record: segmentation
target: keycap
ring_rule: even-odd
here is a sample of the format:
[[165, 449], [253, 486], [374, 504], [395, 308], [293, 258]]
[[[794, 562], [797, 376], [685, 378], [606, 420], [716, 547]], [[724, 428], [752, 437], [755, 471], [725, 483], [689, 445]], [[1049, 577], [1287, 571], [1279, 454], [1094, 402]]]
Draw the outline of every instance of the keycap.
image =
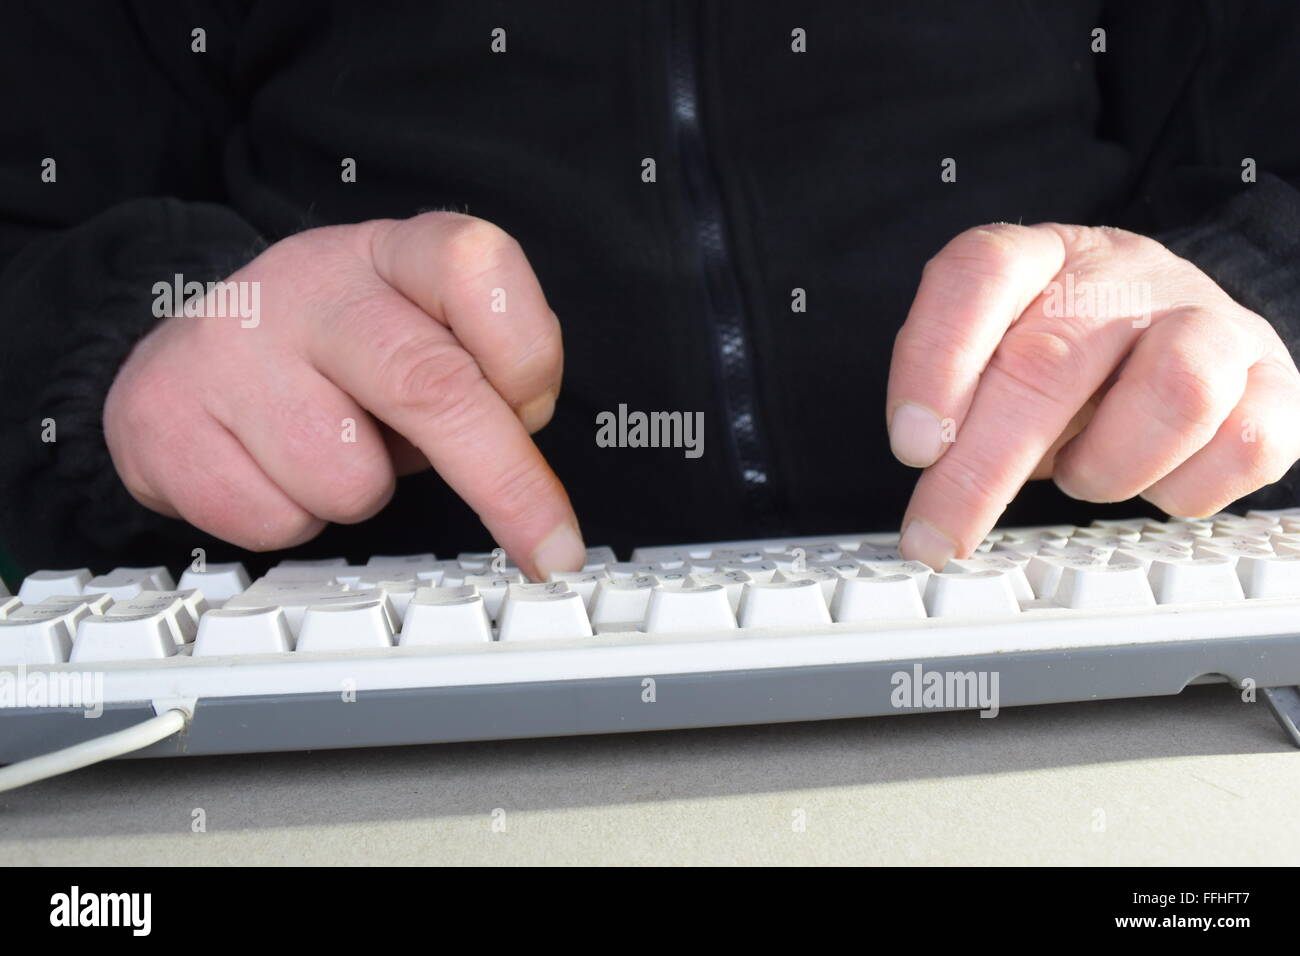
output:
[[25, 578], [20, 588], [18, 597], [24, 604], [38, 604], [47, 597], [81, 595], [92, 578], [91, 572], [85, 568], [60, 571], [47, 570], [34, 572]]
[[0, 619], [0, 666], [31, 665], [62, 663], [68, 660], [79, 621], [91, 614], [89, 606], [82, 602], [70, 603], [67, 599], [60, 597], [11, 609], [10, 613]]
[[338, 582], [339, 578], [356, 577], [369, 571], [363, 566], [351, 566], [346, 564], [328, 563], [299, 563], [284, 562], [269, 569], [261, 581], [279, 584], [308, 584], [321, 585]]
[[734, 629], [736, 622], [725, 589], [716, 584], [702, 587], [684, 587], [671, 590], [658, 585], [651, 590], [643, 629], [648, 633], [669, 633]]
[[[841, 576], [835, 572], [822, 568], [808, 568], [802, 571], [779, 571], [774, 574], [770, 583], [775, 583], [806, 580], [815, 582], [821, 590], [824, 604], [829, 605]], [[857, 570], [861, 570], [860, 565]]]
[[409, 585], [415, 587], [428, 586], [415, 572], [398, 568], [385, 568], [381, 566], [372, 569], [367, 573], [358, 577], [355, 585], [355, 589], [367, 589], [381, 587], [385, 585]]
[[1131, 529], [1120, 527], [1112, 526], [1108, 527], [1085, 527], [1077, 529], [1071, 538], [1080, 540], [1092, 538], [1101, 540], [1112, 546], [1118, 546], [1125, 543], [1136, 543], [1140, 541], [1144, 533], [1141, 529]]
[[997, 570], [1005, 573], [1011, 582], [1015, 594], [1018, 600], [1027, 601], [1034, 599], [1034, 592], [1026, 578], [1024, 566], [1028, 559], [1009, 556], [988, 554], [964, 559], [955, 558], [950, 560], [943, 570], [947, 572], [959, 572], [968, 573], [989, 570]]
[[277, 567], [285, 569], [336, 568], [346, 567], [348, 563], [346, 558], [342, 557], [319, 559], [291, 559], [280, 561]]
[[1054, 595], [1066, 564], [1071, 563], [1101, 566], [1106, 564], [1110, 559], [1112, 552], [1108, 549], [1073, 547], [1059, 550], [1055, 553], [1044, 553], [1030, 558], [1025, 567], [1024, 574], [1035, 596], [1040, 599], [1051, 599]]
[[392, 646], [395, 638], [391, 620], [382, 600], [376, 599], [354, 604], [314, 604], [305, 609], [295, 648], [298, 653], [380, 648]]
[[434, 553], [424, 553], [411, 555], [373, 555], [367, 561], [366, 566], [373, 569], [396, 570], [405, 570], [414, 573], [434, 566], [438, 563]]
[[500, 641], [536, 640], [591, 637], [593, 632], [580, 594], [569, 589], [564, 581], [541, 584], [510, 584], [501, 611], [499, 637]]
[[1010, 577], [1004, 572], [995, 569], [970, 572], [943, 572], [930, 575], [924, 597], [924, 604], [928, 615], [932, 617], [983, 617], [1012, 616], [1021, 612]]
[[751, 583], [753, 579], [743, 571], [718, 571], [720, 572], [692, 573], [686, 583], [693, 587], [700, 587], [714, 585], [723, 587], [727, 594], [729, 603], [734, 613], [738, 609], [741, 595], [745, 584]]
[[1231, 560], [1224, 558], [1195, 560], [1189, 559], [1156, 559], [1148, 567], [1148, 576], [1156, 601], [1160, 604], [1186, 604], [1225, 601], [1240, 601], [1245, 599], [1241, 584]]
[[118, 568], [108, 574], [95, 577], [85, 584], [83, 594], [106, 593], [118, 601], [138, 596], [143, 590], [173, 590], [175, 586], [173, 579], [165, 567], [157, 566], [145, 568]]
[[161, 614], [167, 621], [175, 643], [179, 645], [192, 642], [197, 634], [199, 618], [208, 608], [201, 592], [192, 589], [186, 592], [172, 591], [167, 592], [146, 590], [136, 597], [117, 602], [105, 613], [115, 617]]
[[777, 564], [771, 560], [763, 561], [724, 561], [720, 569], [722, 572], [731, 571], [741, 571], [745, 573], [756, 583], [764, 583], [770, 581], [779, 569]]
[[[744, 586], [736, 616], [737, 625], [742, 628], [830, 624], [831, 618], [821, 582], [811, 577], [775, 580], [766, 583], [755, 582]], [[836, 582], [840, 580], [838, 575], [830, 574]]]
[[1121, 562], [1104, 564], [1086, 559], [1061, 559], [1061, 576], [1052, 596], [1053, 604], [1074, 609], [1109, 609], [1153, 606], [1156, 602], [1144, 568], [1137, 562]]
[[18, 597], [12, 596], [0, 596], [0, 619], [4, 618], [13, 610], [24, 605]]
[[846, 623], [924, 618], [926, 613], [922, 598], [912, 578], [904, 574], [886, 575], [874, 575], [869, 572], [854, 577], [843, 578], [838, 584], [830, 606], [831, 617], [835, 622]]
[[598, 583], [593, 595], [590, 617], [594, 627], [621, 625], [640, 625], [645, 619], [651, 595], [658, 583], [649, 574], [631, 578], [617, 577]]
[[289, 652], [294, 648], [293, 637], [283, 611], [278, 608], [240, 608], [210, 610], [200, 620], [193, 651], [193, 657], [267, 654]]
[[398, 643], [402, 646], [479, 643], [488, 643], [492, 641], [491, 625], [482, 597], [472, 586], [462, 586], [447, 588], [422, 587], [417, 591], [408, 608]]
[[442, 560], [426, 566], [416, 571], [416, 577], [424, 586], [439, 587], [453, 587], [463, 585], [466, 572], [456, 560]]
[[900, 560], [889, 561], [865, 561], [862, 566], [872, 575], [883, 576], [902, 575], [908, 577], [916, 588], [919, 596], [924, 596], [929, 579], [934, 572], [929, 566], [917, 561], [904, 561]]
[[550, 572], [549, 582], [565, 582], [570, 589], [577, 592], [582, 596], [585, 607], [589, 610], [597, 585], [604, 580], [608, 580], [610, 576], [605, 569], [596, 571], [560, 572]]
[[1236, 571], [1246, 597], [1255, 599], [1300, 598], [1300, 554], [1266, 555], [1242, 555], [1237, 558]]
[[612, 578], [628, 579], [663, 570], [660, 565], [648, 562], [616, 562], [607, 566], [604, 570]]
[[488, 574], [466, 574], [464, 581], [464, 585], [476, 587], [482, 596], [490, 618], [494, 621], [498, 620], [501, 607], [506, 595], [508, 587], [512, 584], [524, 584], [527, 580], [521, 572], [517, 571]]
[[503, 553], [499, 555], [495, 552], [463, 552], [458, 555], [456, 560], [464, 570], [483, 574], [497, 574], [509, 571], [519, 571], [518, 565], [507, 555]]
[[71, 663], [77, 663], [157, 659], [175, 655], [177, 647], [170, 621], [164, 612], [147, 613], [120, 615], [91, 615], [80, 619], [69, 659]]
[[198, 589], [212, 605], [218, 605], [249, 587], [250, 579], [242, 563], [232, 562], [206, 565], [202, 571], [188, 568], [183, 572], [177, 586], [178, 590]]
[[391, 605], [395, 618], [395, 629], [399, 629], [398, 624], [404, 620], [409, 606], [417, 591], [424, 586], [421, 582], [404, 580], [392, 581], [381, 579], [372, 585], [362, 582], [362, 590], [374, 589], [383, 593]]

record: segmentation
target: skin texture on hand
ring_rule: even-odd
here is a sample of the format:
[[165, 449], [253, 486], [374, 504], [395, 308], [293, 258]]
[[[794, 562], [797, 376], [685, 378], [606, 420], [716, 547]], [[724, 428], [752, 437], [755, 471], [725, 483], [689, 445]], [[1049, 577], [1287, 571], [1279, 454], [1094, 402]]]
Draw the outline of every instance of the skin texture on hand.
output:
[[253, 328], [216, 315], [168, 317], [134, 349], [109, 390], [104, 409], [105, 436], [118, 474], [137, 501], [243, 547], [259, 551], [293, 546], [316, 536], [327, 522], [359, 522], [378, 512], [391, 498], [396, 475], [431, 467], [473, 508], [496, 539], [530, 577], [581, 567], [584, 554], [578, 523], [564, 489], [529, 435], [549, 422], [560, 386], [563, 358], [560, 327], [520, 246], [491, 223], [452, 213], [429, 213], [410, 219], [312, 229], [277, 243], [226, 281], [259, 283], [261, 316]]
[[1139, 495], [1173, 516], [1204, 516], [1281, 477], [1300, 456], [1300, 376], [1285, 345], [1267, 320], [1239, 305], [1203, 273], [1153, 240], [1120, 230], [1046, 223], [1029, 227], [1001, 224], [972, 229], [957, 236], [926, 265], [911, 310], [896, 339], [885, 410], [894, 454], [905, 464], [923, 469], [902, 524], [902, 555], [941, 568], [950, 557], [970, 555], [1028, 479], [1050, 477], [1070, 497], [1093, 502], [1116, 502]]

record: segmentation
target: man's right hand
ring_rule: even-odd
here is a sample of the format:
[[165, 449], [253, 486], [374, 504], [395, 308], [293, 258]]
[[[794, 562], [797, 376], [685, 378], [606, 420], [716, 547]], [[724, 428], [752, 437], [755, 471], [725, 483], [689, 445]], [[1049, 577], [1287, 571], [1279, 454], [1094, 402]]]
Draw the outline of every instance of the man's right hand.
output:
[[235, 318], [170, 317], [139, 343], [116, 377], [105, 404], [103, 428], [121, 481], [139, 502], [248, 549], [265, 550], [293, 546], [316, 536], [327, 522], [358, 523], [379, 511], [392, 495], [396, 475], [431, 466], [473, 508], [500, 544], [532, 578], [582, 566], [584, 545], [567, 494], [529, 436], [550, 420], [562, 377], [560, 327], [519, 244], [491, 223], [452, 213], [428, 213], [403, 221], [386, 220], [308, 230], [275, 244], [226, 281], [260, 283], [260, 320], [250, 328]]

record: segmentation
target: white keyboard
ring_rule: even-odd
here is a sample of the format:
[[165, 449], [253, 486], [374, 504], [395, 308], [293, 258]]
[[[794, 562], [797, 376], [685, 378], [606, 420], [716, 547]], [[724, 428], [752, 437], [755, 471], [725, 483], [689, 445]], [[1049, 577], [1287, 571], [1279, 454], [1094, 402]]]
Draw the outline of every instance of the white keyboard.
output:
[[[164, 567], [35, 572], [13, 597], [0, 589], [0, 698], [9, 674], [12, 693], [0, 703], [0, 763], [100, 734], [170, 705], [183, 706], [193, 719], [184, 734], [143, 751], [148, 754], [256, 751], [597, 732], [883, 714], [928, 709], [988, 709], [988, 701], [899, 692], [899, 685], [935, 672], [941, 682], [996, 674], [997, 706], [1178, 692], [1191, 680], [1217, 679], [1248, 687], [1287, 688], [1300, 682], [1300, 508], [1198, 519], [1098, 521], [1088, 528], [1065, 525], [997, 530], [969, 558], [952, 560], [940, 573], [900, 558], [892, 535], [859, 534], [643, 548], [621, 560], [608, 548], [590, 549], [584, 569], [529, 583], [501, 552], [373, 557], [358, 566], [344, 560], [284, 561], [253, 582], [238, 563], [185, 569], [176, 579]], [[104, 709], [99, 720], [82, 720], [86, 700], [54, 699], [61, 683]], [[36, 678], [50, 699], [14, 699], [12, 687]], [[1280, 691], [1269, 699], [1283, 719], [1292, 704]]]

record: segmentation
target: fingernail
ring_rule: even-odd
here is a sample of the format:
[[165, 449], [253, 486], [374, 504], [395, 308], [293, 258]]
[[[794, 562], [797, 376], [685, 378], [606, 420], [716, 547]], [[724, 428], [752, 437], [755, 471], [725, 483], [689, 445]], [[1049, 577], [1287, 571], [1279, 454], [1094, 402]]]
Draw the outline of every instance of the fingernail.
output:
[[554, 529], [546, 536], [532, 554], [532, 562], [540, 581], [547, 581], [551, 572], [580, 570], [585, 563], [586, 551], [583, 540], [576, 526], [566, 521]]
[[892, 452], [903, 464], [913, 467], [924, 468], [934, 463], [941, 455], [943, 447], [941, 422], [931, 411], [913, 403], [903, 403], [896, 408], [892, 416], [889, 430]]
[[900, 553], [904, 559], [921, 561], [937, 571], [941, 571], [946, 564], [956, 553], [956, 544], [928, 523], [919, 519], [913, 519], [907, 526], [900, 540]]
[[543, 395], [519, 407], [518, 416], [530, 434], [538, 431], [548, 423], [553, 415], [558, 393], [556, 389], [550, 389]]

